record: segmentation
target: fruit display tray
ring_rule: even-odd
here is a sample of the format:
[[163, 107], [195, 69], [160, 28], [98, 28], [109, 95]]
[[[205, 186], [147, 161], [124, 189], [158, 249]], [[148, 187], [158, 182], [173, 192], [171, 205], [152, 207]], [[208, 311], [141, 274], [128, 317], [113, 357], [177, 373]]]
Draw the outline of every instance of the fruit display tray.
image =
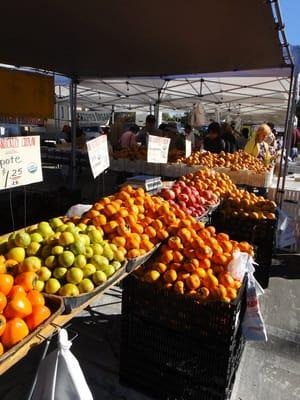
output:
[[61, 297], [56, 296], [47, 294], [44, 294], [46, 305], [51, 309], [51, 314], [49, 318], [40, 325], [32, 332], [21, 341], [3, 354], [0, 358], [0, 370], [1, 368], [1, 364], [7, 360], [13, 358], [18, 351], [28, 343], [36, 336], [46, 327], [52, 323], [58, 316], [62, 314], [64, 310], [64, 305]]

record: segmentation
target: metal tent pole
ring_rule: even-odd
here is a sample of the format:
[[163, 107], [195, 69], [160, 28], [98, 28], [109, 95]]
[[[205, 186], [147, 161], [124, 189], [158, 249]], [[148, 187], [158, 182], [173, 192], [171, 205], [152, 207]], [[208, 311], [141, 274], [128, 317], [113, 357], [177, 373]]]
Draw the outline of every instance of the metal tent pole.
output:
[[154, 114], [156, 121], [156, 128], [158, 128], [159, 124], [159, 115], [160, 105], [161, 93], [161, 89], [159, 89], [158, 92], [158, 97], [154, 107]]
[[77, 82], [73, 77], [70, 84], [70, 97], [71, 119], [71, 185], [72, 189], [74, 189], [76, 184], [76, 141], [77, 119]]
[[111, 124], [113, 125], [115, 122], [115, 107], [116, 106], [112, 105], [111, 118]]

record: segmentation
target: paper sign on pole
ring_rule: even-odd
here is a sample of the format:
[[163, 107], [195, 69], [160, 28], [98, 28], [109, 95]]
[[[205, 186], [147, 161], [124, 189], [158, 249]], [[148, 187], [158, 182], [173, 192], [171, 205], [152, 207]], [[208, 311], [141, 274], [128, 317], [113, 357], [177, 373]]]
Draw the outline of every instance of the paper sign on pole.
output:
[[0, 190], [6, 189], [19, 186], [26, 185], [38, 182], [43, 181], [40, 146], [40, 136], [19, 136], [17, 137], [10, 137], [0, 138]]
[[108, 145], [106, 134], [101, 136], [87, 142], [87, 147], [90, 165], [92, 170], [93, 176], [95, 179], [99, 175], [106, 169], [110, 166], [109, 158]]
[[186, 139], [185, 142], [185, 157], [189, 157], [191, 155], [192, 151], [192, 144], [191, 139]]
[[159, 137], [157, 136], [149, 135], [148, 139], [147, 158], [147, 162], [152, 163], [167, 163], [168, 161], [168, 154], [170, 142], [170, 138]]

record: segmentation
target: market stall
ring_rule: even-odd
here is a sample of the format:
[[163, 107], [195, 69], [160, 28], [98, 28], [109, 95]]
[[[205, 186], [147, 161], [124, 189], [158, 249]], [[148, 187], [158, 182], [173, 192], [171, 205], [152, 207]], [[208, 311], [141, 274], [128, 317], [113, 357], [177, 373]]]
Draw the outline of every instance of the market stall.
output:
[[[16, 346], [20, 346], [16, 356], [2, 365], [4, 371], [25, 354], [30, 345], [51, 334], [55, 327], [63, 325], [111, 285], [133, 272], [134, 276], [125, 282], [121, 361], [121, 378], [124, 383], [147, 391], [156, 389], [156, 396], [183, 395], [189, 399], [199, 398], [222, 399], [230, 395], [244, 345], [244, 335], [249, 339], [266, 340], [266, 333], [258, 308], [254, 310], [260, 327], [251, 324], [248, 311], [256, 297], [252, 257], [255, 257], [257, 244], [221, 231], [200, 221], [200, 207], [212, 201], [216, 206], [223, 197], [227, 201], [217, 211], [224, 216], [237, 216], [239, 224], [253, 220], [274, 226], [276, 222], [275, 203], [237, 188], [226, 173], [201, 168], [196, 163], [194, 170], [188, 170], [189, 164], [183, 162], [183, 169], [173, 187], [175, 197], [166, 198], [167, 192], [152, 196], [140, 188], [124, 187], [110, 196], [99, 199], [84, 215], [70, 218], [59, 217], [3, 238], [1, 257], [2, 276], [9, 281], [3, 296], [4, 333], [1, 338], [4, 355]], [[171, 100], [179, 103], [186, 86], [201, 83], [191, 98], [204, 96], [208, 104], [218, 102], [226, 84], [207, 77], [216, 88], [211, 91], [205, 81], [190, 81], [188, 75], [203, 73], [270, 68], [281, 69], [280, 79], [271, 80], [277, 88], [260, 88], [265, 103], [275, 113], [288, 101], [288, 121], [292, 114], [294, 100], [291, 96], [295, 76], [286, 72], [293, 67], [277, 3], [254, 1], [225, 3], [192, 1], [188, 9], [179, 1], [152, 2], [141, 7], [140, 2], [133, 0], [129, 4], [119, 5], [117, 13], [114, 4], [93, 1], [79, 13], [71, 4], [54, 2], [41, 8], [33, 0], [22, 7], [14, 1], [0, 5], [6, 17], [0, 27], [0, 39], [9, 35], [9, 40], [1, 40], [1, 62], [55, 71], [72, 77], [70, 90], [72, 123], [72, 142], [71, 161], [73, 185], [76, 177], [76, 105], [79, 80], [145, 76], [164, 80], [153, 100], [158, 111], [161, 96], [174, 76], [188, 74], [178, 90], [169, 84], [174, 96]], [[224, 107], [241, 95], [241, 109], [251, 113], [265, 109], [260, 103], [250, 108], [248, 96], [251, 83], [245, 79], [246, 87], [232, 83], [228, 94], [224, 95]], [[36, 315], [34, 307], [43, 306], [44, 292], [62, 300], [64, 310], [72, 313], [51, 319], [52, 312], [49, 306], [43, 316]], [[44, 19], [44, 15], [54, 16], [58, 8], [62, 18], [84, 28], [75, 31], [63, 24], [53, 31], [51, 18]], [[200, 13], [216, 16], [215, 24], [223, 29], [211, 30], [210, 18], [203, 18], [201, 49], [195, 54], [199, 46], [199, 17]], [[165, 22], [181, 14], [183, 25], [175, 25], [171, 36], [165, 31]], [[24, 328], [19, 336], [9, 335], [17, 317]], [[131, 90], [141, 91], [131, 82], [125, 92], [120, 89], [117, 98], [128, 97]], [[244, 30], [244, 20], [255, 20], [255, 31]], [[62, 37], [68, 42], [70, 55], [66, 58], [64, 46], [57, 46]], [[159, 162], [152, 162], [152, 174], [158, 175], [161, 171]], [[107, 56], [105, 64], [99, 51], [99, 37], [104, 38], [101, 49]], [[13, 18], [18, 28], [13, 33], [7, 24]], [[94, 174], [98, 159], [92, 160], [90, 148], [89, 160]], [[230, 43], [230, 58], [223, 37]], [[26, 344], [29, 328], [34, 336]], [[188, 203], [193, 195], [197, 207]], [[106, 159], [104, 165], [98, 174], [109, 166]], [[235, 41], [236, 31], [240, 32], [239, 42]], [[31, 44], [30, 55], [26, 45], [29, 40]], [[278, 32], [284, 41], [282, 50]], [[147, 89], [146, 98], [151, 97], [151, 90]], [[138, 26], [133, 26], [131, 19], [137, 21]], [[36, 30], [42, 33], [37, 41]], [[20, 310], [21, 302], [28, 307]], [[128, 53], [140, 56], [128, 58]], [[164, 150], [165, 165], [168, 152]], [[42, 323], [47, 325], [37, 332]], [[110, 28], [114, 19], [114, 31]], [[99, 14], [103, 23], [99, 24]]]

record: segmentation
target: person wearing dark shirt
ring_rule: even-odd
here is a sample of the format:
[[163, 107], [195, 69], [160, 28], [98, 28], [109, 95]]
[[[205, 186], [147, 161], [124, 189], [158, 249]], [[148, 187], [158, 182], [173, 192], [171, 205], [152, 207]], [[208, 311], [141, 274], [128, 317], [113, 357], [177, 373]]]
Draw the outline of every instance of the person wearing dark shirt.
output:
[[227, 123], [223, 123], [221, 127], [221, 136], [225, 143], [225, 152], [234, 153], [236, 150], [236, 141], [235, 137], [233, 133], [232, 127]]
[[204, 150], [209, 151], [212, 153], [220, 153], [220, 152], [225, 150], [225, 144], [221, 137], [221, 131], [220, 126], [218, 123], [214, 122], [208, 126], [208, 131], [206, 136], [204, 139]]
[[155, 127], [156, 119], [154, 115], [148, 115], [146, 119], [146, 123], [144, 128], [141, 129], [136, 136], [136, 142], [140, 142], [143, 146], [147, 145], [149, 135], [160, 136], [161, 136], [161, 131]]

